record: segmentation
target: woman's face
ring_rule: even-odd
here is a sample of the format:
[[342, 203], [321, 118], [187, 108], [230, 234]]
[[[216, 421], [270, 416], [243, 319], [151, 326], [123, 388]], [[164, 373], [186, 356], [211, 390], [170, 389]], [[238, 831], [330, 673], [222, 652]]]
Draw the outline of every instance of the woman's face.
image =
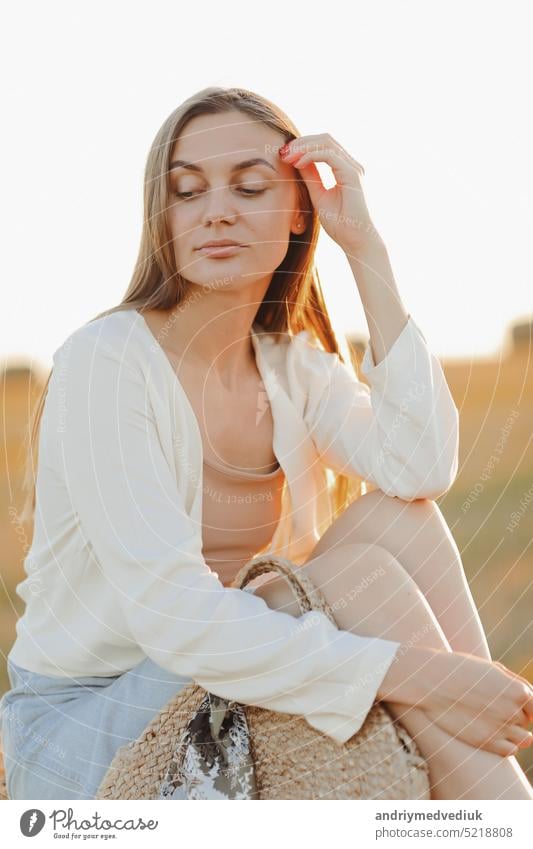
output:
[[[304, 220], [297, 205], [297, 187], [294, 168], [280, 159], [278, 151], [284, 140], [281, 134], [237, 111], [222, 114], [197, 116], [190, 120], [173, 148], [169, 175], [170, 191], [168, 214], [177, 268], [185, 279], [200, 285], [211, 285], [218, 280], [227, 285], [250, 285], [256, 280], [269, 280], [286, 255], [291, 232], [302, 233]], [[200, 248], [207, 242], [226, 239], [242, 245], [218, 254]]]

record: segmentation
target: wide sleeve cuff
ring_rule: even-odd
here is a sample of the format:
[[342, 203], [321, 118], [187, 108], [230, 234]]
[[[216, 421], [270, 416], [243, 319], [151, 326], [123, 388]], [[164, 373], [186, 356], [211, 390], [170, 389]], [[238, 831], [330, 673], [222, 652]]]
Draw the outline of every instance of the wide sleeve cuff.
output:
[[363, 375], [371, 377], [373, 384], [382, 383], [388, 374], [392, 375], [396, 373], [405, 375], [404, 369], [412, 366], [413, 354], [422, 342], [427, 348], [427, 341], [424, 335], [410, 314], [407, 321], [384, 358], [376, 365], [369, 342], [359, 367]]
[[[359, 731], [375, 701], [381, 684], [394, 660], [401, 643], [394, 641], [368, 637], [362, 637], [346, 631], [339, 631], [339, 659], [346, 652], [346, 659], [343, 670], [347, 675], [344, 693], [336, 698], [332, 706], [332, 711], [328, 712], [326, 703], [321, 704], [320, 710], [315, 713], [311, 710], [304, 717], [310, 726], [326, 734], [338, 744], [343, 744]], [[354, 678], [354, 650], [353, 637], [362, 642], [355, 657], [358, 661], [356, 674]], [[336, 666], [335, 673], [336, 681], [343, 676], [340, 666]]]

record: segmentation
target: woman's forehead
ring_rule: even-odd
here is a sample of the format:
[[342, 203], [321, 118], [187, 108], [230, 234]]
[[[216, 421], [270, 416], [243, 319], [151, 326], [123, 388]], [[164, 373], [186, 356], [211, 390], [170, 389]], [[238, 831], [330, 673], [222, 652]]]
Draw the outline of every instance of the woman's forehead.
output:
[[173, 160], [178, 159], [193, 161], [210, 156], [228, 161], [232, 158], [238, 157], [242, 159], [258, 156], [271, 157], [283, 143], [283, 134], [260, 122], [252, 120], [247, 116], [234, 113], [196, 116], [187, 123], [174, 145], [171, 154]]

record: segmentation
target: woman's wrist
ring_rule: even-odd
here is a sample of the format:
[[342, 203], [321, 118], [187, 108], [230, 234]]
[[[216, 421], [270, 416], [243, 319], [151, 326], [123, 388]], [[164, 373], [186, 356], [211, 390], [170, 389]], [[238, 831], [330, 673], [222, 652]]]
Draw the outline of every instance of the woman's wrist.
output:
[[378, 690], [376, 698], [380, 700], [421, 707], [431, 690], [438, 686], [438, 677], [437, 667], [440, 663], [440, 657], [448, 653], [443, 649], [436, 649], [428, 647], [411, 647], [405, 651], [401, 644]]

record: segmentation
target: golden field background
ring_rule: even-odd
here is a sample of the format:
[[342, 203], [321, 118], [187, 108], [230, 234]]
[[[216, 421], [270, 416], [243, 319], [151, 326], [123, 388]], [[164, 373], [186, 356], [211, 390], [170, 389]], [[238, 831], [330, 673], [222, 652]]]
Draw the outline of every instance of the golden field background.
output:
[[[531, 354], [532, 326], [526, 323], [510, 329], [505, 349], [499, 358], [442, 362], [448, 383], [460, 413], [460, 460], [459, 473], [452, 489], [437, 501], [460, 549], [472, 593], [485, 629], [493, 658], [533, 682], [532, 624], [533, 502], [533, 364]], [[24, 576], [23, 561], [31, 543], [32, 529], [20, 521], [25, 436], [32, 408], [39, 395], [47, 375], [8, 362], [4, 367], [2, 385], [2, 424], [0, 489], [0, 694], [9, 688], [5, 660], [15, 637], [15, 622], [23, 611], [23, 603], [14, 590]], [[531, 748], [517, 756], [530, 781], [533, 777], [533, 752]], [[353, 340], [356, 361], [360, 356], [363, 344]]]

